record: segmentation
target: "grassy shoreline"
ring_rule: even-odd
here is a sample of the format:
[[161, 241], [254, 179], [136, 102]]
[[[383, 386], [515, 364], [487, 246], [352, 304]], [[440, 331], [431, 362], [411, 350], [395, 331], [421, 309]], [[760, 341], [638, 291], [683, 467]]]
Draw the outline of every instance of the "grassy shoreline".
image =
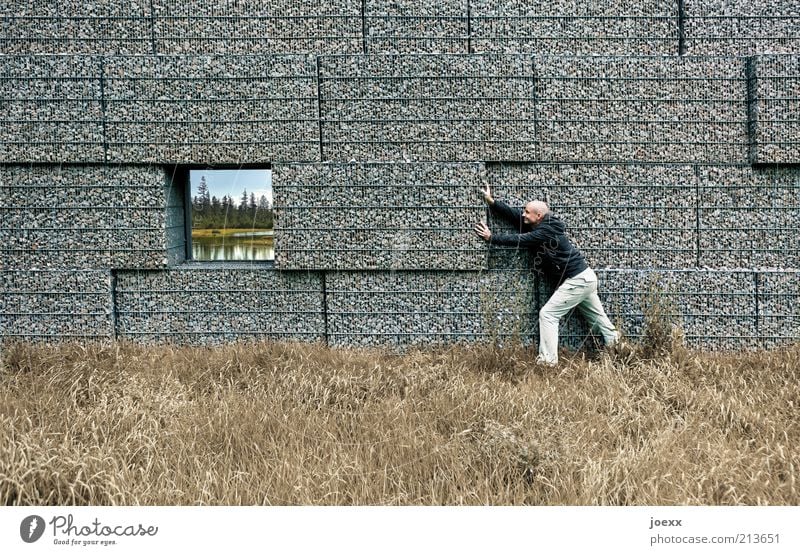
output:
[[111, 343], [49, 347], [10, 343], [3, 348], [0, 379], [0, 503], [25, 505], [118, 504], [143, 505], [245, 504], [516, 505], [800, 505], [800, 423], [797, 418], [800, 401], [800, 345], [772, 352], [721, 354], [678, 351], [658, 359], [565, 357], [557, 370], [536, 370], [529, 365], [535, 353], [524, 348], [456, 347], [396, 354], [381, 350], [331, 349], [318, 344], [246, 343], [214, 348]]
[[247, 233], [271, 231], [273, 229], [245, 228], [222, 228], [220, 229], [212, 228], [210, 229], [192, 229], [192, 240], [203, 242], [243, 242], [248, 244], [272, 246], [274, 242], [273, 236], [269, 236], [247, 237], [245, 238], [232, 236], [237, 233]]

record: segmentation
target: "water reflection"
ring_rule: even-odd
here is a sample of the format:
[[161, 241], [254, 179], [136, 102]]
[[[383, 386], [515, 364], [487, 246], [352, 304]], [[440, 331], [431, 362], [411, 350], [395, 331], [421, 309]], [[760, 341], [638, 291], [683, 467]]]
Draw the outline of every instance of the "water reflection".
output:
[[247, 244], [238, 243], [234, 244], [229, 243], [216, 245], [210, 245], [197, 242], [193, 242], [192, 251], [194, 260], [207, 260], [211, 261], [226, 260], [246, 260], [263, 261], [274, 260], [274, 247], [254, 246]]
[[224, 239], [215, 237], [211, 238], [192, 238], [192, 256], [194, 260], [219, 261], [223, 260], [234, 261], [240, 260], [267, 261], [274, 260], [274, 247], [272, 243], [264, 244], [263, 240], [257, 241], [252, 240], [256, 236], [271, 235], [271, 232], [242, 233], [232, 234]]

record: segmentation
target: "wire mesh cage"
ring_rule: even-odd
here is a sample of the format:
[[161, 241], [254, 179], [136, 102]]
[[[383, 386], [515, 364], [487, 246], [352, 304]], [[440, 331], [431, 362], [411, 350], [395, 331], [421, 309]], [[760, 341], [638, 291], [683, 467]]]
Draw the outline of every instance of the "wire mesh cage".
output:
[[482, 167], [478, 164], [400, 164], [325, 164], [276, 166], [274, 181], [276, 217], [275, 226], [276, 264], [279, 269], [366, 269], [407, 270], [411, 269], [476, 270], [485, 267], [486, 250], [482, 242], [471, 229], [482, 216], [482, 202], [478, 184]]

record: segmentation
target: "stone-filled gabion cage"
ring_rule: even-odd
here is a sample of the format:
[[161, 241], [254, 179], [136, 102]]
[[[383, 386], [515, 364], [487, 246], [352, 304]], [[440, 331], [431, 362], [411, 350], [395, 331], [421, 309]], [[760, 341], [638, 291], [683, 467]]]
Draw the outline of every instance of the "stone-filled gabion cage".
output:
[[[518, 205], [532, 198], [544, 199], [566, 220], [570, 234], [600, 276], [600, 295], [610, 315], [631, 338], [642, 334], [653, 293], [661, 296], [692, 346], [715, 349], [774, 348], [800, 340], [800, 14], [797, 1], [692, 0], [597, 2], [494, 0], [449, 0], [444, 2], [309, 0], [98, 0], [94, 2], [6, 1], [0, 10], [0, 341], [114, 340], [208, 344], [255, 339], [318, 341], [337, 346], [407, 346], [516, 340], [536, 344], [539, 312], [551, 290], [532, 270], [525, 250], [487, 247], [471, 230], [481, 218], [504, 230], [485, 210], [480, 190], [488, 183], [497, 197]], [[275, 263], [191, 261], [188, 169], [235, 167], [270, 167], [274, 187]], [[571, 348], [597, 343], [578, 314], [563, 321], [562, 342]]]

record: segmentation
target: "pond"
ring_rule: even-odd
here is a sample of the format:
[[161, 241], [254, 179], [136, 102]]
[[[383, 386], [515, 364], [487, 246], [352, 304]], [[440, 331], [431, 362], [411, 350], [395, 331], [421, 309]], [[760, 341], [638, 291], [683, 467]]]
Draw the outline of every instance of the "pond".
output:
[[192, 256], [194, 260], [217, 261], [225, 260], [232, 261], [246, 260], [259, 261], [265, 261], [274, 260], [274, 245], [272, 239], [273, 231], [268, 231], [229, 233], [225, 235], [217, 235], [197, 237], [193, 235], [192, 240]]

